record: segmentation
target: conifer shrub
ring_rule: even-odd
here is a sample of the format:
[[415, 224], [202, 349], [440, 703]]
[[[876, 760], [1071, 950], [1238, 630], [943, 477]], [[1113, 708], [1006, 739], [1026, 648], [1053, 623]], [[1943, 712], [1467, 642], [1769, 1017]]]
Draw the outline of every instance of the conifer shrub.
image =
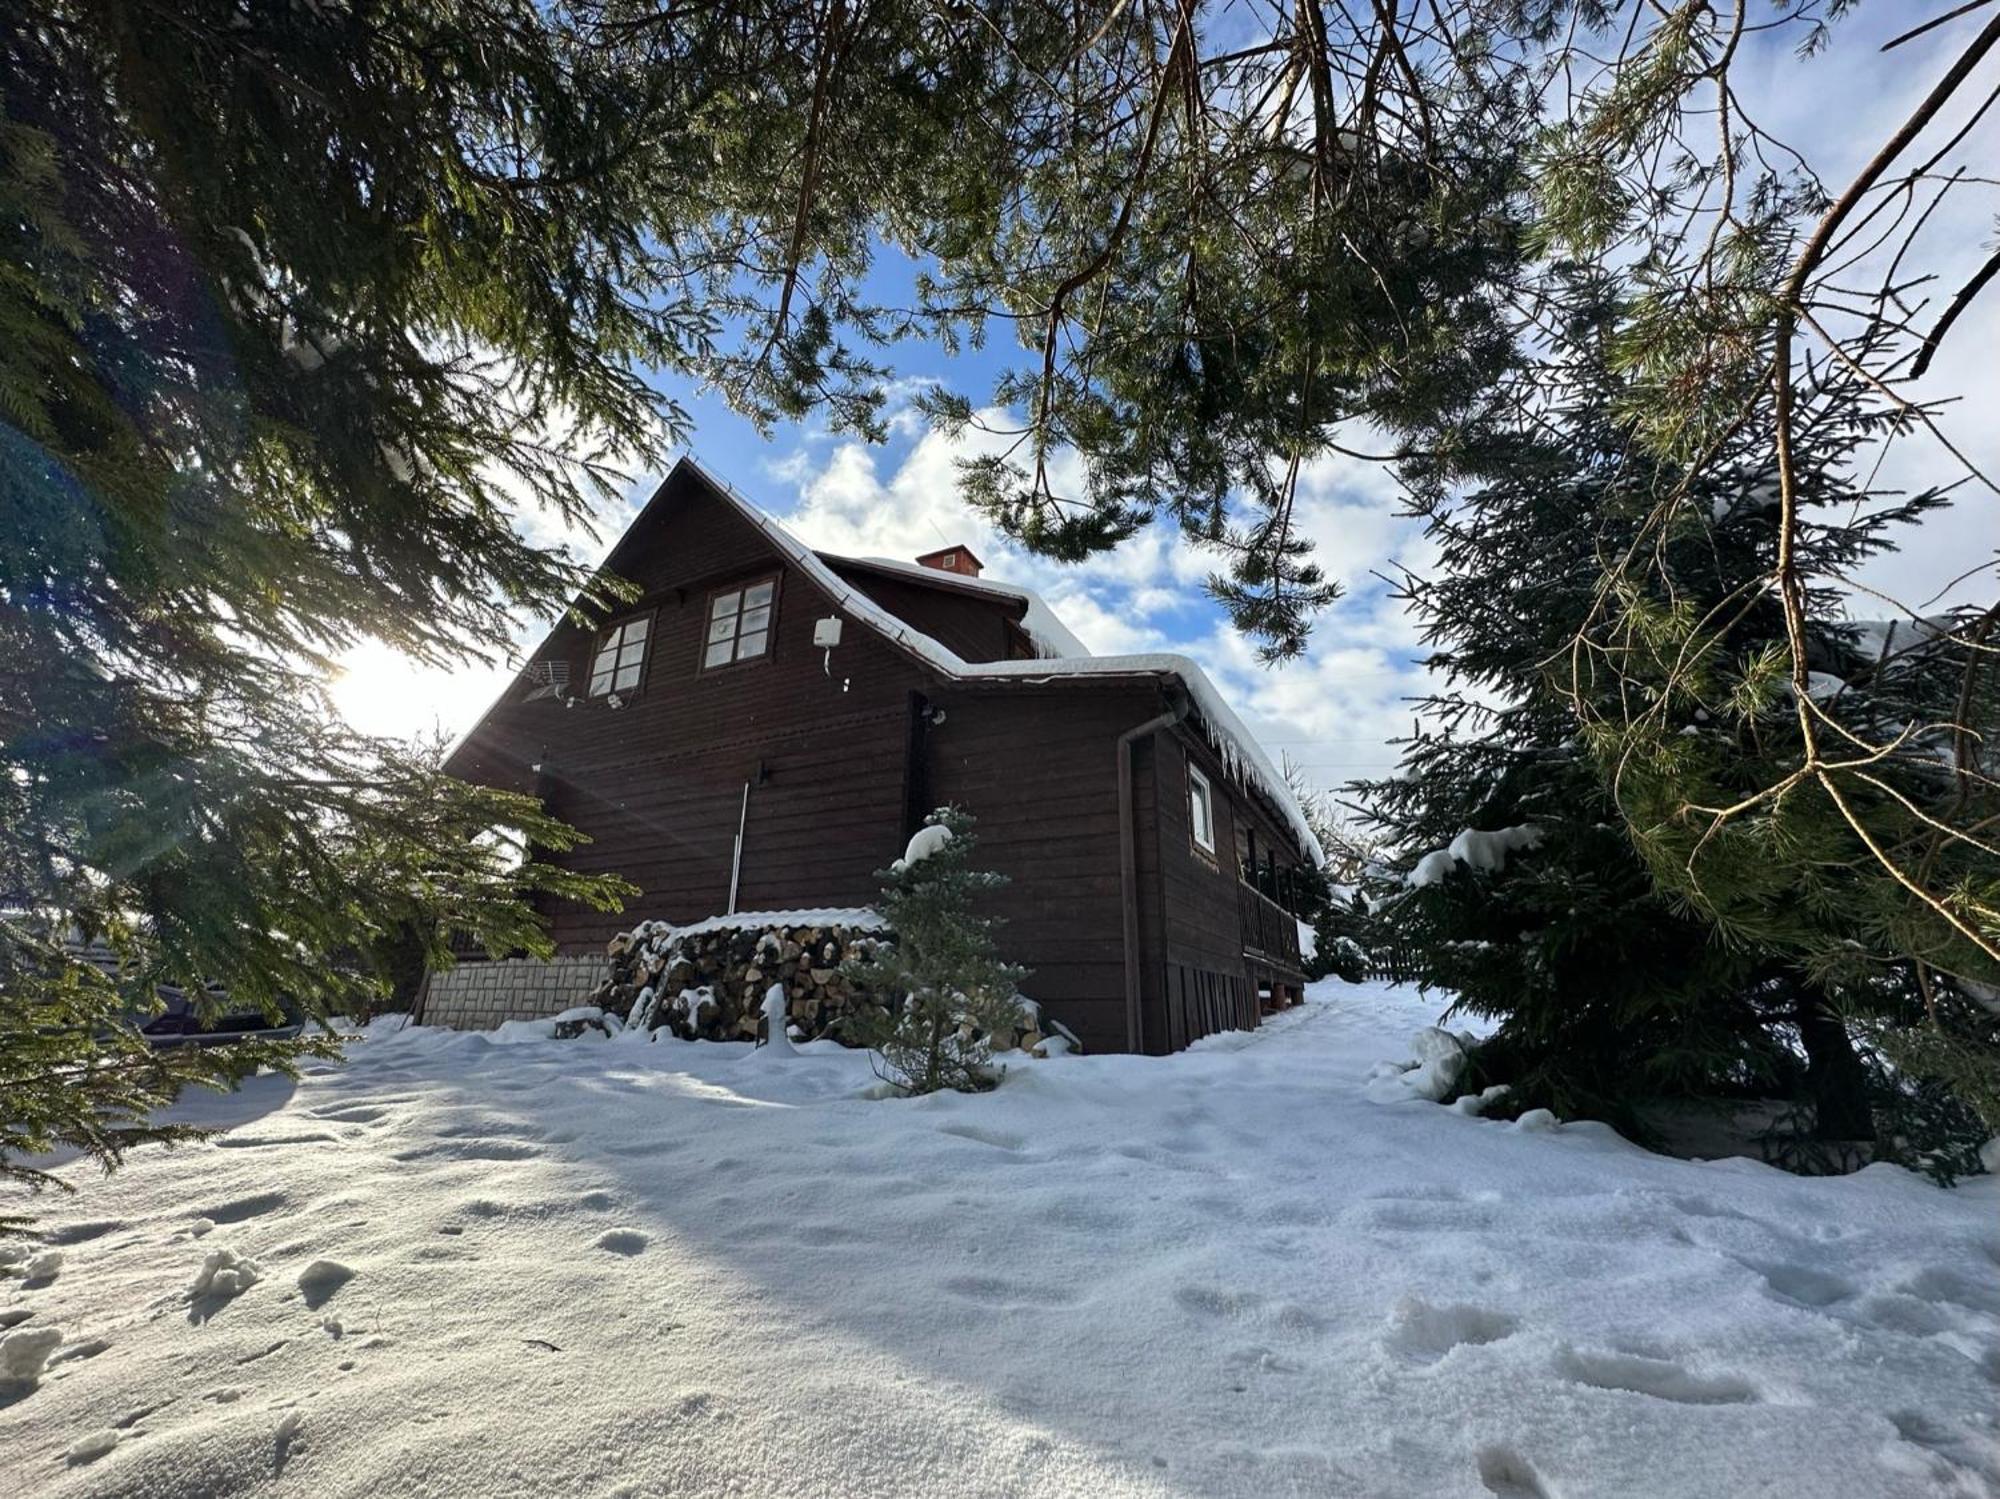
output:
[[879, 1001], [852, 1017], [846, 1037], [876, 1052], [878, 1073], [909, 1094], [944, 1090], [977, 1091], [993, 1086], [991, 1036], [1019, 1027], [1022, 1001], [1017, 988], [1028, 972], [997, 957], [993, 935], [997, 920], [974, 912], [975, 896], [1007, 883], [1004, 876], [972, 867], [974, 818], [955, 806], [934, 810], [911, 840], [904, 856], [877, 875], [884, 883], [879, 908], [897, 939], [844, 966], [852, 982]]

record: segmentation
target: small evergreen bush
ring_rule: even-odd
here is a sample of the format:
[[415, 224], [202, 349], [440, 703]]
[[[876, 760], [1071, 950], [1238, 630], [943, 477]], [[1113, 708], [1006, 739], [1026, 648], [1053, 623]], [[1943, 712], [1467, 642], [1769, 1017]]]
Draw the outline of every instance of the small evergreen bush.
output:
[[850, 1020], [847, 1035], [877, 1053], [880, 1075], [911, 1094], [948, 1090], [975, 1091], [990, 1087], [991, 1034], [1019, 1026], [1019, 986], [1027, 971], [997, 958], [992, 935], [996, 920], [973, 913], [974, 895], [1007, 883], [1004, 876], [971, 868], [973, 817], [954, 806], [932, 812], [901, 858], [877, 875], [884, 883], [880, 908], [897, 939], [844, 966], [852, 982], [878, 1001]]

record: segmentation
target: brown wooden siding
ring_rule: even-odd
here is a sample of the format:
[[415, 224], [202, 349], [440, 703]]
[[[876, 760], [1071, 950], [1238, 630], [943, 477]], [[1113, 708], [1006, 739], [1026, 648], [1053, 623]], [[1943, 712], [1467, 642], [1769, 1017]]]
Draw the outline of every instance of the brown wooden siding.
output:
[[[587, 697], [568, 709], [549, 699], [525, 703], [518, 684], [455, 754], [452, 769], [473, 779], [543, 791], [553, 811], [592, 839], [565, 859], [574, 868], [621, 873], [644, 892], [621, 917], [564, 905], [550, 912], [560, 951], [589, 951], [635, 919], [697, 920], [726, 909], [730, 859], [743, 784], [764, 767], [766, 779], [752, 789], [739, 908], [866, 903], [877, 894], [872, 873], [898, 854], [904, 836], [908, 701], [925, 680], [923, 670], [879, 635], [850, 622], [830, 662], [812, 645], [813, 621], [833, 612], [832, 602], [800, 572], [783, 570], [768, 658], [705, 673], [699, 669], [709, 591], [719, 583], [778, 572], [781, 563], [764, 535], [691, 476], [678, 476], [615, 550], [609, 566], [640, 587], [641, 598], [612, 617], [651, 609], [654, 619], [642, 683], [619, 710]], [[568, 661], [572, 688], [581, 695], [597, 630], [563, 625], [534, 656]]]
[[835, 571], [891, 614], [939, 642], [970, 663], [1009, 659], [1013, 620], [1020, 608], [999, 597], [984, 597], [949, 587], [932, 587], [865, 568], [835, 566]]
[[[1170, 1052], [1217, 1030], [1252, 1028], [1259, 1022], [1256, 977], [1244, 959], [1236, 851], [1250, 826], [1259, 828], [1259, 841], [1271, 835], [1272, 823], [1195, 729], [1183, 726], [1155, 736], [1150, 762], [1157, 789], [1158, 882], [1164, 940], [1147, 954], [1153, 967], [1147, 987], [1146, 1050]], [[1213, 795], [1217, 852], [1212, 857], [1192, 842], [1187, 773], [1190, 762], [1208, 777]]]
[[936, 801], [959, 803], [977, 817], [978, 862], [1009, 876], [1011, 883], [990, 898], [990, 911], [1006, 920], [1000, 938], [1005, 955], [1035, 970], [1025, 989], [1096, 1050], [1122, 1050], [1125, 1045], [1124, 972], [1115, 746], [1118, 735], [1159, 712], [1159, 691], [1150, 683], [1108, 684], [1083, 682], [996, 691], [942, 690], [934, 697], [946, 719], [930, 733], [929, 772]]

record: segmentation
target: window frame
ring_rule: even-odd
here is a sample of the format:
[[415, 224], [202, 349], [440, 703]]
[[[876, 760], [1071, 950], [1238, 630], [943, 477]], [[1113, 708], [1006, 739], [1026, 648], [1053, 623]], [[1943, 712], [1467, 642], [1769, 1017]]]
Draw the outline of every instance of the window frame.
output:
[[[1191, 759], [1187, 764], [1190, 841], [1196, 851], [1211, 860], [1216, 859], [1217, 839], [1218, 834], [1213, 785], [1208, 776], [1193, 764]], [[1206, 823], [1206, 838], [1203, 837], [1202, 821]], [[1197, 818], [1197, 798], [1202, 816]]]
[[[760, 574], [711, 588], [705, 595], [697, 651], [697, 676], [768, 663], [775, 654], [775, 636], [782, 593], [783, 573], [782, 569], [766, 574]], [[733, 615], [734, 625], [728, 638], [734, 651], [741, 643], [744, 633], [741, 628], [742, 615], [746, 612], [741, 596], [766, 583], [771, 587], [771, 598], [764, 607], [767, 615], [762, 632], [765, 638], [762, 649], [754, 656], [732, 655], [729, 661], [710, 664], [710, 650], [722, 640], [714, 634], [717, 601], [732, 594], [739, 595]]]
[[[607, 623], [594, 639], [585, 676], [586, 699], [596, 701], [615, 695], [629, 697], [642, 691], [646, 684], [657, 638], [657, 610], [645, 609]], [[621, 666], [617, 656], [627, 645], [621, 634], [632, 625], [644, 621], [645, 635], [639, 646], [638, 678], [630, 688], [622, 688], [616, 685]], [[614, 650], [612, 669], [605, 689], [600, 693], [596, 688], [598, 661], [608, 647]], [[615, 646], [609, 646], [614, 637], [619, 637]]]

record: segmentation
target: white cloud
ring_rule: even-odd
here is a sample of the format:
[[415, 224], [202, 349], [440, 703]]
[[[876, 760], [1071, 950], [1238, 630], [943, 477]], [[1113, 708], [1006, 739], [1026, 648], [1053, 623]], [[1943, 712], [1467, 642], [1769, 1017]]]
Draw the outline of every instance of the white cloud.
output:
[[[1220, 687], [1274, 760], [1295, 760], [1313, 783], [1332, 789], [1354, 777], [1382, 774], [1396, 758], [1387, 742], [1410, 728], [1407, 697], [1424, 689], [1414, 624], [1374, 575], [1396, 564], [1426, 566], [1435, 554], [1417, 523], [1397, 516], [1395, 481], [1381, 466], [1337, 455], [1302, 471], [1297, 519], [1330, 572], [1352, 591], [1319, 621], [1304, 659], [1273, 668], [1258, 663], [1254, 644], [1233, 630], [1201, 589], [1219, 559], [1187, 543], [1169, 525], [1155, 524], [1107, 555], [1069, 566], [1031, 557], [1004, 539], [957, 498], [957, 458], [1002, 447], [1007, 439], [972, 430], [956, 441], [927, 430], [901, 457], [851, 441], [819, 454], [798, 449], [765, 467], [797, 492], [797, 506], [780, 518], [810, 544], [829, 551], [907, 559], [942, 545], [965, 543], [979, 553], [991, 576], [1035, 588], [1096, 654], [1172, 651], [1194, 658]], [[1062, 482], [1075, 482], [1073, 461], [1065, 461]]]

